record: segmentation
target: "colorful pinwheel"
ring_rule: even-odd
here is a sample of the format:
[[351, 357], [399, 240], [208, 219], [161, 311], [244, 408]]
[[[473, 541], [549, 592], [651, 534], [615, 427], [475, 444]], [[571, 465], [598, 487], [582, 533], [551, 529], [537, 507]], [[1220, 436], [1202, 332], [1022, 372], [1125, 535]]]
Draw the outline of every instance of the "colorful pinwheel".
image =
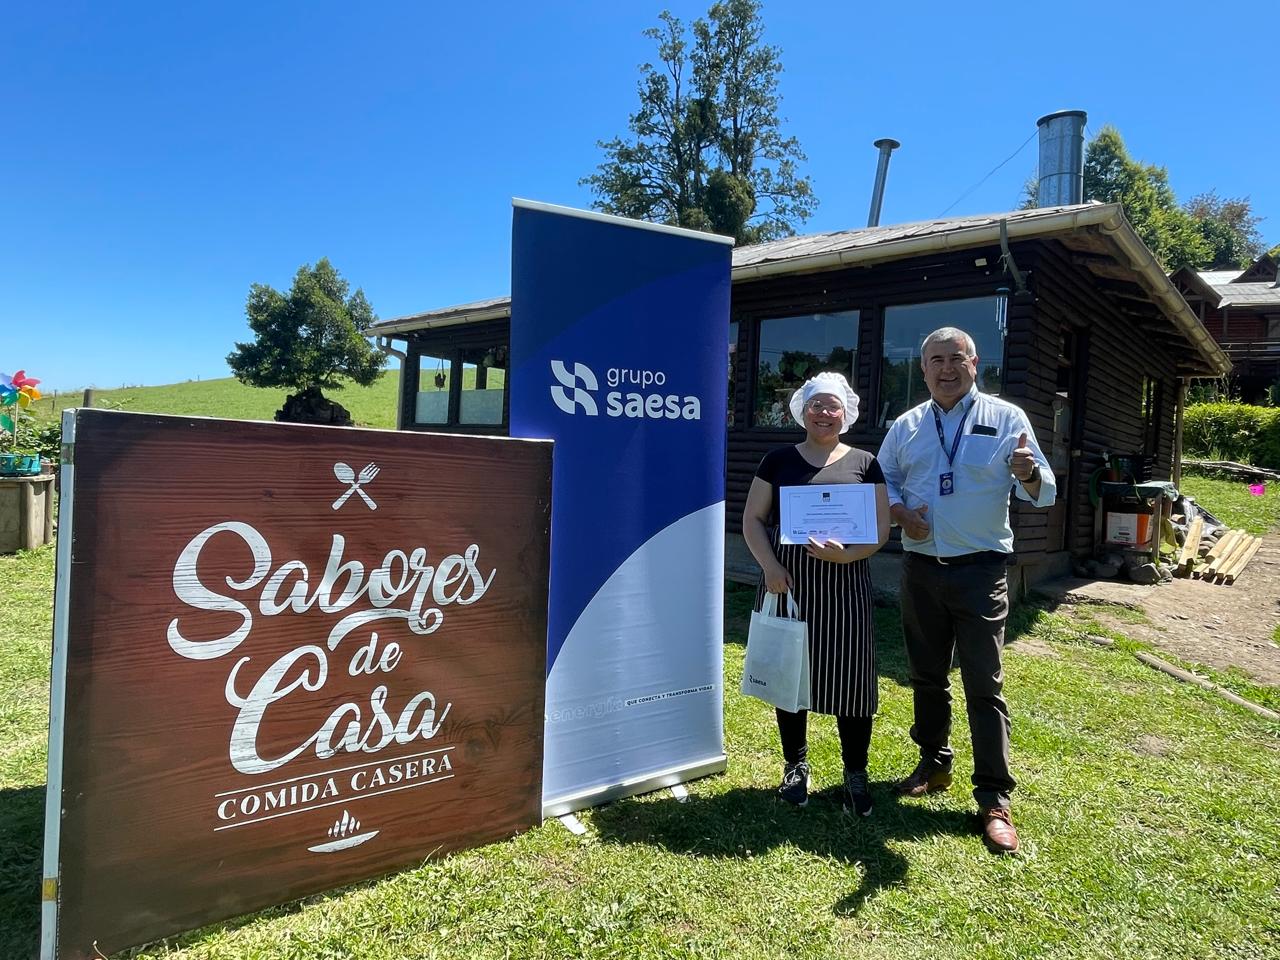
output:
[[0, 412], [0, 427], [12, 434], [15, 448], [17, 444], [17, 431], [18, 411], [26, 409], [32, 402], [40, 399], [41, 395], [37, 388], [39, 380], [26, 376], [25, 370], [20, 370], [11, 376], [0, 372], [0, 407], [14, 407], [11, 413]]

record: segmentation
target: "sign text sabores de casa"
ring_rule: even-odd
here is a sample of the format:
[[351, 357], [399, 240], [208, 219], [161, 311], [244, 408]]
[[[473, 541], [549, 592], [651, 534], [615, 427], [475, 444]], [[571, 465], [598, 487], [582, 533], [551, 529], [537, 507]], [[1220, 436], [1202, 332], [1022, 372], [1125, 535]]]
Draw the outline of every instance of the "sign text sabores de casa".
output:
[[49, 839], [57, 877], [46, 871], [46, 937], [64, 958], [106, 952], [422, 861], [431, 855], [512, 835], [540, 820], [551, 453], [550, 443], [486, 438], [432, 436], [83, 411], [74, 414], [74, 463], [64, 495], [51, 751]]

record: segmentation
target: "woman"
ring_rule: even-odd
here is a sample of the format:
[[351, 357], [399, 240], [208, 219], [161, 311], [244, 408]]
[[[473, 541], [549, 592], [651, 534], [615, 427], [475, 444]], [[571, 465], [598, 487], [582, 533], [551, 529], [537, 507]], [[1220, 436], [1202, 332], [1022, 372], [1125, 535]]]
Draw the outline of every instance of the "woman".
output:
[[[792, 593], [808, 629], [811, 679], [811, 710], [836, 716], [844, 765], [845, 808], [867, 817], [873, 808], [867, 778], [867, 758], [878, 695], [874, 654], [872, 589], [867, 559], [888, 540], [890, 523], [884, 477], [874, 456], [839, 441], [857, 419], [859, 399], [842, 375], [826, 371], [807, 381], [790, 399], [791, 414], [806, 429], [805, 441], [773, 450], [763, 458], [749, 491], [743, 522], [744, 539], [764, 572], [756, 601], [758, 610], [767, 592]], [[878, 524], [877, 543], [845, 546], [833, 540], [788, 546], [778, 542], [779, 490], [785, 485], [875, 483]], [[784, 774], [777, 796], [799, 807], [807, 804], [810, 769], [807, 759], [807, 711], [792, 713], [778, 709], [777, 717], [784, 758]]]

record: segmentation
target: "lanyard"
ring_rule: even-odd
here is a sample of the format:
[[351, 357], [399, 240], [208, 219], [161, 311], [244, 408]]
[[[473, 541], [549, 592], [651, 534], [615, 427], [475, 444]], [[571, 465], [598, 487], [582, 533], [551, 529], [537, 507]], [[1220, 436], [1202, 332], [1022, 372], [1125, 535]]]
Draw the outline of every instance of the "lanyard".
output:
[[963, 435], [963, 430], [969, 414], [977, 402], [970, 402], [968, 407], [964, 411], [956, 430], [950, 450], [946, 447], [944, 428], [936, 406], [931, 407], [933, 414], [941, 447], [947, 458], [949, 468], [953, 465], [954, 459]]

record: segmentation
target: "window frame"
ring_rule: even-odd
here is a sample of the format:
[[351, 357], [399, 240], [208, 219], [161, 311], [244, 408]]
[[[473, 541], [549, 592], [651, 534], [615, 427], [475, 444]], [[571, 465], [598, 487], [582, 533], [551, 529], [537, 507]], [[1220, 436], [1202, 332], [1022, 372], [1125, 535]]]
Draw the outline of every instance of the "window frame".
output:
[[[443, 432], [462, 432], [476, 434], [506, 434], [509, 430], [510, 380], [509, 360], [505, 373], [501, 423], [460, 423], [462, 393], [462, 375], [465, 364], [476, 362], [464, 358], [464, 354], [510, 347], [500, 338], [469, 343], [463, 346], [451, 345], [445, 350], [438, 350], [429, 345], [416, 345], [408, 355], [411, 376], [406, 378], [412, 386], [412, 390], [406, 389], [404, 396], [406, 422], [403, 429]], [[446, 422], [424, 423], [416, 421], [416, 400], [423, 373], [423, 362], [426, 358], [443, 360], [449, 375], [447, 413]]]
[[[879, 422], [879, 412], [883, 405], [881, 395], [885, 337], [886, 310], [891, 307], [914, 306], [954, 303], [959, 301], [985, 299], [996, 299], [999, 295], [993, 289], [987, 293], [968, 290], [952, 296], [922, 299], [917, 295], [904, 294], [900, 296], [877, 298], [874, 307], [877, 315], [874, 336], [874, 350], [876, 358], [871, 370], [872, 389], [867, 392], [873, 397], [873, 403], [869, 409], [875, 411], [875, 422], [871, 428], [880, 433], [887, 432], [888, 427], [882, 427]], [[1009, 337], [1007, 327], [1002, 339], [1003, 348], [1000, 363], [1000, 396], [1007, 392], [1009, 367], [1008, 361]]]
[[[744, 422], [733, 429], [760, 435], [793, 435], [804, 430], [802, 426], [794, 423], [780, 426], [759, 425], [754, 422], [759, 381], [761, 325], [768, 320], [781, 320], [815, 316], [821, 314], [858, 313], [854, 326], [853, 359], [850, 382], [858, 396], [865, 396], [860, 384], [861, 355], [868, 309], [864, 300], [856, 300], [805, 305], [789, 311], [781, 312], [760, 309], [734, 312], [731, 321], [739, 324], [740, 338], [739, 363], [746, 363], [745, 377], [738, 382], [746, 389]], [[741, 339], [744, 330], [746, 334], [745, 342]]]

